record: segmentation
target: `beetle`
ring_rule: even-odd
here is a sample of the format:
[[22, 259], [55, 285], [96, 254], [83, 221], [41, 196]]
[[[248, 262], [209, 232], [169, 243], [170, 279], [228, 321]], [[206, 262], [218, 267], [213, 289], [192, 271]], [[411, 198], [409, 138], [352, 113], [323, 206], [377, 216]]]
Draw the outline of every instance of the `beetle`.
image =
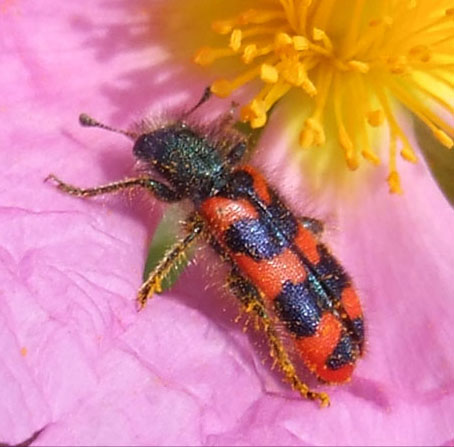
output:
[[64, 182], [52, 174], [48, 176], [62, 192], [81, 197], [90, 197], [136, 188], [147, 189], [156, 199], [167, 202], [191, 201], [192, 211], [185, 222], [186, 235], [171, 248], [151, 272], [138, 291], [138, 302], [141, 309], [155, 291], [160, 291], [162, 282], [191, 246], [199, 239], [204, 239], [231, 268], [227, 283], [234, 296], [238, 298], [243, 308], [258, 319], [270, 346], [270, 354], [282, 371], [285, 378], [303, 397], [318, 401], [324, 406], [330, 404], [327, 393], [313, 391], [301, 380], [298, 365], [302, 362], [321, 382], [337, 384], [350, 380], [356, 362], [363, 352], [364, 342], [364, 320], [360, 302], [350, 277], [321, 239], [323, 224], [319, 220], [306, 216], [298, 217], [285, 203], [257, 168], [243, 162], [248, 148], [248, 140], [226, 124], [212, 123], [211, 127], [201, 128], [189, 123], [189, 116], [211, 97], [207, 88], [198, 103], [180, 118], [154, 129], [136, 133], [113, 129], [84, 114], [79, 117], [83, 126], [98, 127], [122, 133], [134, 139], [133, 154], [145, 168], [144, 175], [92, 188], [80, 188]]

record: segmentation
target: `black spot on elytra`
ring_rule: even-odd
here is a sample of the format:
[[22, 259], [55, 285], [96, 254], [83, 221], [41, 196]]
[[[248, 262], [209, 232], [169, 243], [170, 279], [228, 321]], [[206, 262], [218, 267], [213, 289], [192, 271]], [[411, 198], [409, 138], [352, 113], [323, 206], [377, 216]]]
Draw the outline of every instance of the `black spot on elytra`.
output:
[[297, 232], [298, 227], [298, 223], [294, 216], [289, 210], [279, 199], [272, 191], [271, 195], [272, 201], [270, 205], [266, 209], [266, 216], [263, 217], [275, 223], [275, 226], [278, 230], [280, 234], [284, 237], [290, 242], [293, 242]]
[[320, 321], [322, 312], [317, 302], [317, 296], [307, 282], [299, 283], [295, 285], [289, 281], [286, 281], [283, 286], [282, 291], [276, 298], [274, 302], [275, 312], [290, 332], [299, 337], [309, 337], [315, 334]]
[[337, 300], [339, 300], [344, 289], [350, 285], [350, 279], [342, 267], [337, 261], [329, 252], [325, 245], [321, 244], [318, 244], [317, 248], [320, 258], [319, 262], [314, 267], [317, 276], [327, 293]]
[[353, 364], [358, 356], [358, 348], [357, 344], [353, 341], [351, 337], [348, 333], [344, 333], [341, 338], [336, 347], [326, 362], [326, 364], [329, 369], [336, 370], [348, 364]]
[[249, 173], [242, 171], [236, 171], [222, 194], [229, 193], [231, 198], [236, 199], [240, 197], [247, 198], [257, 211], [259, 218], [243, 219], [235, 222], [226, 230], [225, 237], [226, 244], [233, 252], [246, 254], [257, 260], [270, 259], [277, 255], [292, 244], [297, 231], [297, 221], [285, 205], [280, 202], [276, 195], [272, 192], [272, 203], [268, 205], [263, 204], [255, 194], [253, 187], [253, 180]]
[[363, 318], [359, 317], [352, 320], [351, 324], [352, 328], [352, 336], [354, 336], [355, 340], [358, 344], [359, 346], [360, 352], [362, 352], [364, 341], [364, 323]]
[[288, 245], [284, 238], [276, 238], [276, 236], [266, 223], [259, 219], [242, 219], [232, 224], [225, 232], [225, 241], [230, 250], [236, 253], [243, 253], [253, 258], [254, 260], [271, 259], [282, 251]]

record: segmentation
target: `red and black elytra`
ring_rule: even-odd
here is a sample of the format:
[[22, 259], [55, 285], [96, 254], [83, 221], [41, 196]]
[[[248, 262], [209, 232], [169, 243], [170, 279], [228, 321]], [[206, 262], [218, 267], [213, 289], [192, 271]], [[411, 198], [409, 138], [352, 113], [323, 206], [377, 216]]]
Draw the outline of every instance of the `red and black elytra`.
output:
[[83, 125], [99, 127], [120, 132], [134, 139], [133, 154], [146, 168], [142, 176], [92, 188], [79, 188], [63, 182], [53, 175], [49, 176], [61, 191], [80, 197], [89, 197], [137, 187], [148, 189], [155, 198], [166, 202], [191, 201], [193, 209], [185, 224], [187, 235], [168, 251], [139, 289], [138, 301], [141, 308], [155, 291], [159, 291], [161, 282], [197, 239], [203, 238], [232, 266], [227, 282], [233, 294], [240, 300], [244, 309], [257, 317], [270, 345], [270, 354], [282, 370], [287, 381], [306, 398], [320, 401], [322, 405], [329, 405], [327, 393], [312, 391], [299, 377], [297, 363], [302, 361], [322, 382], [335, 384], [348, 381], [351, 377], [356, 361], [362, 355], [364, 340], [363, 316], [360, 303], [349, 276], [320, 239], [324, 227], [320, 221], [307, 217], [297, 217], [256, 169], [242, 163], [248, 142], [230, 129], [221, 134], [202, 130], [188, 124], [186, 118], [209, 98], [207, 89], [200, 101], [180, 119], [153, 130], [138, 134], [113, 129], [83, 114], [79, 119]]

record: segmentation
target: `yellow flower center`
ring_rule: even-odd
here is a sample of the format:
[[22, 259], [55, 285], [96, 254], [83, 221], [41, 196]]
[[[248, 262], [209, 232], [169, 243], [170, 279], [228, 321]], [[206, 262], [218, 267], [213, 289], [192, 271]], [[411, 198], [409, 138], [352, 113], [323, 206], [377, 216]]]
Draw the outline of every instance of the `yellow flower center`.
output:
[[334, 118], [336, 136], [349, 168], [357, 169], [362, 157], [375, 165], [380, 163], [380, 158], [370, 141], [373, 128], [388, 127], [390, 136], [388, 184], [391, 192], [400, 194], [401, 188], [397, 165], [397, 152], [407, 161], [416, 162], [417, 158], [407, 136], [399, 123], [396, 105], [400, 104], [411, 111], [430, 128], [434, 136], [447, 148], [453, 147], [453, 129], [447, 121], [454, 111], [452, 90], [454, 86], [454, 8], [452, 1], [442, 0], [343, 0], [257, 0], [255, 9], [246, 10], [235, 17], [212, 22], [212, 30], [227, 37], [225, 48], [202, 47], [195, 56], [195, 62], [201, 65], [208, 65], [221, 58], [234, 56], [241, 60], [246, 68], [234, 79], [218, 79], [211, 86], [212, 92], [221, 97], [226, 97], [233, 91], [253, 80], [260, 79], [263, 84], [261, 90], [241, 111], [241, 118], [255, 128], [264, 126], [271, 107], [292, 89], [301, 89], [312, 106], [310, 114], [303, 119], [299, 141], [302, 147], [323, 146], [326, 141], [327, 115]]

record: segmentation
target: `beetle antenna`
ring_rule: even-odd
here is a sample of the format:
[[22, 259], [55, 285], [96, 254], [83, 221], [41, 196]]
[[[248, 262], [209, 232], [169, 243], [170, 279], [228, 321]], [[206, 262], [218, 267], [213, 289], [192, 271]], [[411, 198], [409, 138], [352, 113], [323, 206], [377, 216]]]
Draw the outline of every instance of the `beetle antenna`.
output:
[[184, 114], [183, 118], [185, 118], [190, 115], [195, 111], [202, 105], [209, 100], [212, 95], [211, 89], [209, 86], [205, 88], [203, 93], [199, 101], [188, 111]]
[[119, 129], [114, 128], [104, 124], [98, 121], [87, 114], [81, 113], [79, 116], [79, 122], [82, 126], [87, 127], [96, 127], [117, 133], [122, 134], [132, 139], [136, 139], [138, 136], [136, 133]]

